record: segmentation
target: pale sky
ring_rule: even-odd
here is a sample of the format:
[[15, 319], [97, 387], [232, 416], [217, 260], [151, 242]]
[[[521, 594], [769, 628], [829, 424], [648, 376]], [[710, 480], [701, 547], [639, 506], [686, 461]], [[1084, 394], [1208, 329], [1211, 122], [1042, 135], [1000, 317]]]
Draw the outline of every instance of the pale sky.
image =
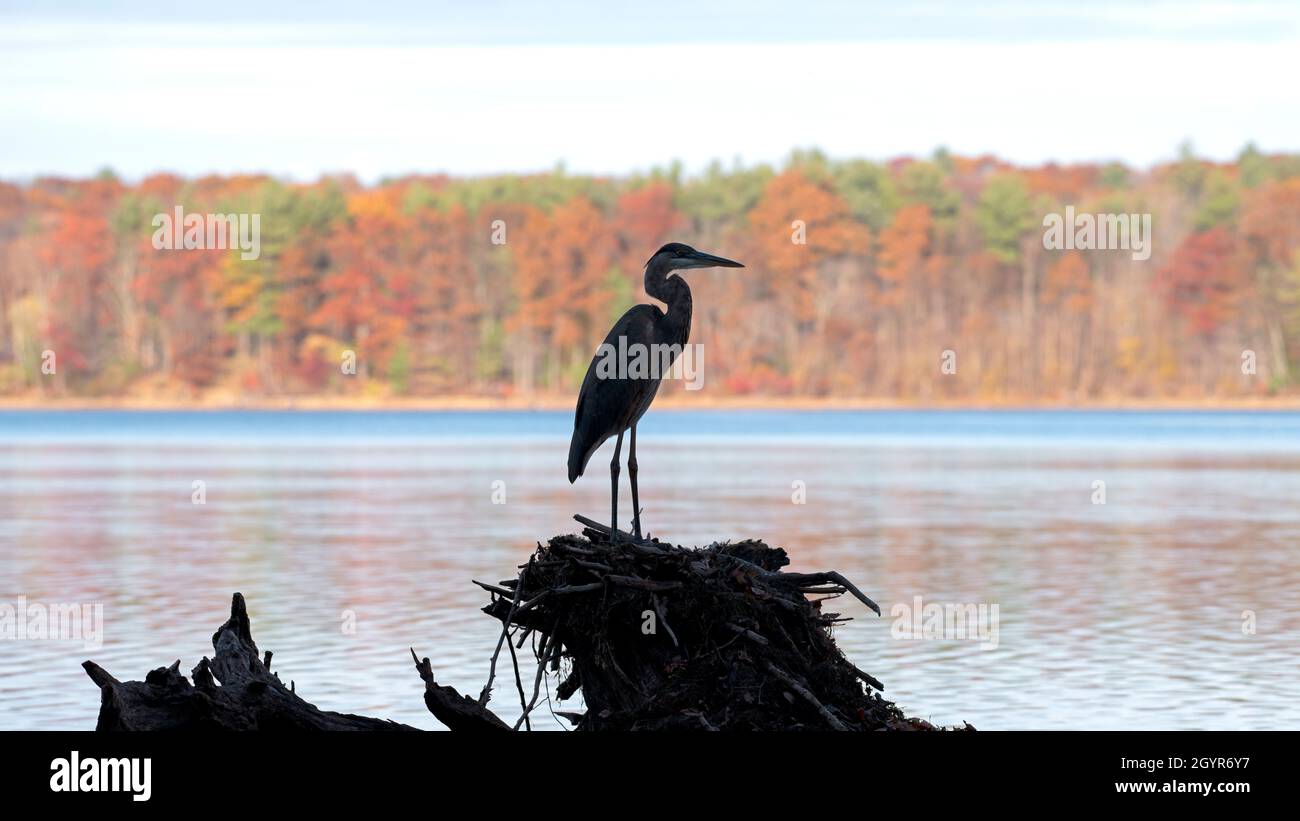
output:
[[549, 169], [562, 161], [569, 171], [620, 174], [680, 160], [693, 172], [712, 160], [779, 161], [794, 147], [821, 147], [833, 156], [887, 157], [928, 154], [941, 145], [960, 154], [992, 153], [1019, 163], [1117, 159], [1141, 166], [1172, 157], [1185, 139], [1206, 157], [1231, 158], [1250, 140], [1266, 151], [1300, 149], [1300, 6], [1288, 3], [1039, 3], [683, 2], [632, 5], [606, 2], [292, 3], [267, 12], [263, 2], [234, 1], [185, 9], [149, 2], [0, 2], [0, 178], [26, 179], [39, 174], [90, 175], [107, 165], [129, 179], [162, 170], [188, 174], [263, 171], [306, 181], [328, 172], [353, 172], [366, 180], [407, 173], [471, 174]]

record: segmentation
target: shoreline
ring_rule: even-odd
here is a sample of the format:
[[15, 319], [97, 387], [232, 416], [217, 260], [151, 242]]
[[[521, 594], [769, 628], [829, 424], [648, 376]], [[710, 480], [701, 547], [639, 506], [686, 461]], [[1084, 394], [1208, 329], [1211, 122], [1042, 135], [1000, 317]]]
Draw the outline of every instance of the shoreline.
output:
[[[131, 398], [94, 398], [0, 397], [0, 411], [83, 411], [94, 410], [200, 412], [223, 411], [292, 411], [313, 412], [336, 411], [482, 411], [572, 411], [576, 400], [571, 396], [537, 396], [525, 398], [504, 398], [473, 396], [449, 396], [402, 399], [371, 399], [352, 397], [219, 397], [185, 401]], [[1039, 400], [960, 400], [924, 402], [881, 399], [830, 399], [783, 397], [739, 397], [707, 399], [672, 396], [657, 399], [655, 410], [802, 411], [1248, 411], [1300, 411], [1300, 396], [1235, 399], [1094, 399], [1074, 402]]]

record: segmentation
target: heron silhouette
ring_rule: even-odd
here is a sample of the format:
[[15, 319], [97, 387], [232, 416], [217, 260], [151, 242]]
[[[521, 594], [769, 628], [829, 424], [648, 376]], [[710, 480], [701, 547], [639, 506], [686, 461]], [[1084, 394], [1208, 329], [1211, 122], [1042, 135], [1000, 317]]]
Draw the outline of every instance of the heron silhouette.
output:
[[[617, 515], [621, 449], [624, 433], [630, 431], [629, 473], [633, 508], [633, 537], [642, 539], [637, 478], [636, 425], [655, 397], [667, 365], [672, 364], [688, 342], [692, 311], [692, 293], [686, 281], [674, 273], [683, 269], [717, 267], [744, 267], [741, 263], [695, 250], [682, 243], [666, 243], [646, 262], [644, 278], [645, 293], [667, 304], [667, 312], [654, 305], [642, 304], [632, 307], [615, 323], [588, 368], [579, 393], [568, 460], [568, 477], [571, 484], [582, 475], [593, 453], [610, 437], [617, 437], [611, 465], [611, 542], [616, 542], [619, 534]], [[610, 367], [628, 364], [601, 362], [625, 351], [647, 352], [656, 368]]]

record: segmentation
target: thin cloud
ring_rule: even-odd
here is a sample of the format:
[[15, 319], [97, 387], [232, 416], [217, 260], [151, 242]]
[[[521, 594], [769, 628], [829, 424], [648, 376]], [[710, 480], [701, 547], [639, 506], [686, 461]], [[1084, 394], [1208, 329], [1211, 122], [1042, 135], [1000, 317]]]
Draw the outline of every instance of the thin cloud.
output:
[[[998, 44], [942, 39], [807, 43], [686, 42], [615, 45], [498, 44], [472, 45], [384, 44], [394, 27], [382, 21], [353, 27], [327, 15], [312, 23], [223, 24], [171, 21], [99, 23], [84, 19], [24, 21], [1, 30], [0, 117], [8, 148], [0, 157], [0, 176], [20, 179], [43, 173], [87, 175], [106, 165], [131, 178], [164, 169], [188, 174], [264, 171], [308, 180], [327, 172], [352, 171], [367, 179], [412, 172], [488, 173], [547, 169], [561, 162], [574, 171], [618, 174], [680, 160], [692, 171], [714, 160], [777, 161], [794, 146], [819, 146], [834, 154], [880, 158], [927, 153], [940, 145], [965, 154], [991, 153], [1022, 163], [1120, 160], [1141, 166], [1169, 157], [1186, 138], [1209, 157], [1230, 158], [1249, 140], [1268, 150], [1297, 150], [1300, 92], [1292, 81], [1300, 37], [1247, 42], [1165, 38], [1050, 39]], [[1200, 4], [1191, 17], [1209, 25], [1227, 12], [1218, 4]], [[1272, 20], [1273, 5], [1250, 6], [1247, 19]], [[1019, 4], [993, 4], [997, 14]]]

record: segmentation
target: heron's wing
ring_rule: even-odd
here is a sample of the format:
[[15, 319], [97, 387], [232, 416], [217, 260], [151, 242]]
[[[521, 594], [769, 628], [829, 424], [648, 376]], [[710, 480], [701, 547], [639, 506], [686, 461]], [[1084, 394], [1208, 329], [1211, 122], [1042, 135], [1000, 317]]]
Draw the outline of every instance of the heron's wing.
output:
[[569, 481], [573, 482], [582, 474], [591, 455], [611, 436], [618, 434], [636, 421], [656, 392], [659, 380], [655, 378], [611, 378], [606, 368], [599, 368], [605, 344], [618, 351], [621, 336], [627, 349], [637, 343], [649, 346], [655, 342], [656, 325], [664, 314], [657, 306], [637, 305], [627, 311], [613, 326], [588, 368], [578, 398], [568, 463]]

